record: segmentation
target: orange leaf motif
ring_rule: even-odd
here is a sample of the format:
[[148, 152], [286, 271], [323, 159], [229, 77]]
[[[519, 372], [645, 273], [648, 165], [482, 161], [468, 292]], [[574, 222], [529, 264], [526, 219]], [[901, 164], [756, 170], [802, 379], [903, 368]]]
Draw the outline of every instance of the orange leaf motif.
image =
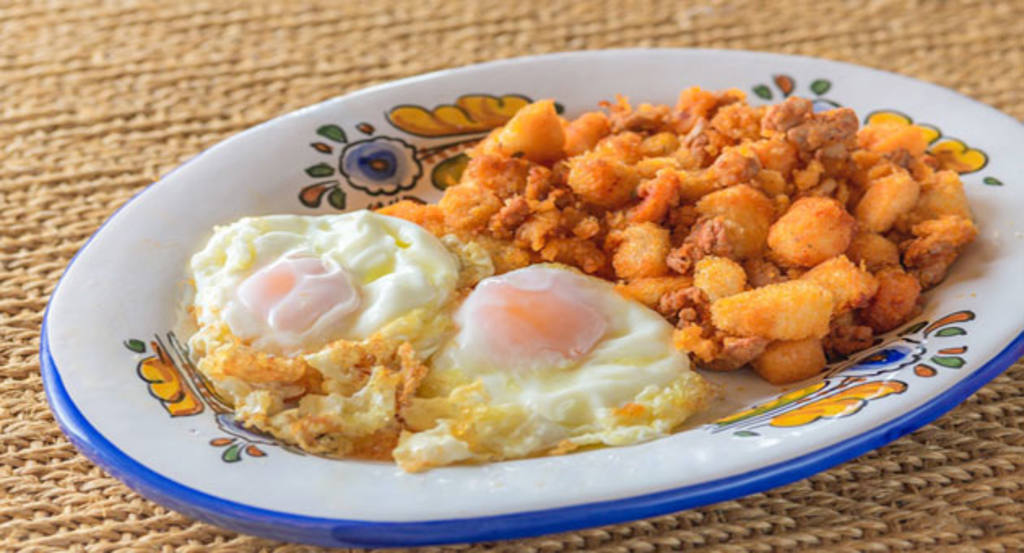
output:
[[935, 376], [938, 372], [933, 368], [924, 364], [919, 364], [915, 366], [914, 371], [915, 374], [920, 377], [929, 378]]
[[793, 92], [795, 85], [793, 78], [788, 75], [783, 74], [773, 75], [774, 84], [776, 84], [785, 97], [787, 97]]
[[247, 454], [253, 457], [263, 457], [267, 454], [255, 445], [248, 445], [245, 450]]
[[904, 392], [908, 386], [902, 381], [875, 381], [857, 385], [774, 417], [771, 421], [771, 425], [777, 427], [792, 427], [806, 425], [823, 418], [836, 418], [849, 416], [861, 410], [869, 401], [890, 395]]
[[971, 321], [975, 318], [975, 314], [973, 312], [964, 310], [952, 313], [936, 321], [927, 327], [923, 333], [926, 337], [933, 331], [944, 326], [961, 322]]
[[520, 109], [530, 102], [528, 98], [517, 95], [506, 95], [499, 97], [488, 95], [467, 95], [457, 99], [454, 105], [440, 105], [430, 110], [418, 105], [404, 105], [393, 108], [387, 115], [389, 121], [397, 128], [413, 135], [435, 137], [469, 134], [486, 131], [503, 125]]

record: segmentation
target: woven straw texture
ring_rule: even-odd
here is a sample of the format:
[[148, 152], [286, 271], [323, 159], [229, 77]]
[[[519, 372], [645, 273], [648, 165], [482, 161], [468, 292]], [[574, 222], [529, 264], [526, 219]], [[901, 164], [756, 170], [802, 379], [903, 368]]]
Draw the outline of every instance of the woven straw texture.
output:
[[[637, 46], [690, 46], [755, 49], [820, 56], [891, 70], [948, 86], [1024, 120], [1024, 1], [828, 1], [687, 3], [613, 0], [593, 4], [564, 0], [476, 2], [429, 0], [319, 3], [265, 2], [0, 2], [0, 434], [0, 551], [316, 551], [320, 549], [243, 536], [194, 521], [142, 499], [77, 453], [61, 434], [47, 407], [38, 372], [38, 333], [47, 297], [70, 258], [102, 221], [133, 194], [181, 162], [231, 134], [287, 111], [374, 83], [483, 60], [573, 49]], [[751, 552], [1024, 551], [1024, 365], [1018, 364], [938, 421], [886, 447], [811, 478], [769, 492], [656, 519], [529, 540], [444, 548], [448, 551], [692, 551]]]

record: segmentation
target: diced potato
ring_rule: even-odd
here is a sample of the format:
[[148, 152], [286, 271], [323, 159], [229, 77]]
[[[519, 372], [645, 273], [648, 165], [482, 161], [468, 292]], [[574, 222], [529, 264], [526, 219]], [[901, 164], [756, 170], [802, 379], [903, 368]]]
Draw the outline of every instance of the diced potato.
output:
[[767, 242], [773, 256], [784, 264], [808, 267], [816, 265], [845, 251], [851, 242], [856, 224], [854, 218], [835, 200], [823, 197], [805, 197], [794, 202], [782, 217], [772, 225], [768, 233]]
[[486, 227], [490, 218], [502, 207], [502, 202], [494, 193], [489, 190], [467, 184], [461, 184], [447, 189], [438, 204], [444, 214], [445, 225], [449, 228], [458, 231], [478, 231]]
[[861, 311], [861, 319], [877, 333], [886, 332], [895, 328], [907, 321], [916, 311], [921, 288], [917, 279], [898, 268], [890, 268], [877, 272], [876, 277], [879, 283], [879, 289], [867, 307]]
[[864, 229], [874, 232], [883, 233], [889, 230], [900, 216], [910, 211], [917, 202], [920, 194], [920, 185], [905, 171], [901, 169], [871, 181], [866, 191], [855, 208], [856, 219]]
[[567, 182], [570, 188], [585, 201], [600, 207], [608, 209], [622, 207], [633, 198], [639, 179], [636, 169], [620, 161], [592, 153], [588, 153], [571, 159]]
[[531, 168], [544, 169], [525, 160], [492, 153], [475, 155], [468, 162], [460, 180], [460, 184], [470, 184], [479, 188], [488, 189], [495, 193], [499, 198], [506, 198], [518, 194], [523, 194], [526, 188]]
[[644, 139], [641, 144], [640, 151], [644, 157], [663, 157], [669, 155], [679, 148], [679, 140], [676, 134], [668, 132], [659, 132]]
[[593, 148], [600, 139], [608, 135], [610, 131], [610, 125], [607, 115], [602, 112], [595, 111], [585, 113], [568, 124], [565, 129], [565, 151], [568, 156], [575, 156]]
[[832, 294], [826, 289], [814, 283], [801, 280], [793, 280], [766, 286], [719, 299], [711, 305], [712, 322], [718, 328], [730, 334], [742, 336], [758, 336], [774, 340], [799, 340], [812, 337], [823, 337], [828, 333], [833, 301]]
[[728, 147], [723, 150], [708, 169], [709, 176], [721, 187], [728, 187], [748, 182], [756, 176], [760, 169], [760, 163], [755, 153], [748, 148], [740, 146], [738, 147]]
[[705, 196], [716, 190], [718, 186], [715, 180], [709, 177], [706, 172], [700, 171], [696, 171], [678, 170], [676, 174], [679, 184], [679, 191], [680, 197], [683, 202], [695, 202]]
[[613, 232], [608, 238], [609, 242], [615, 244], [612, 264], [618, 278], [628, 279], [663, 276], [669, 272], [665, 260], [671, 248], [669, 240], [669, 230], [654, 223], [646, 222], [629, 226], [623, 230]]
[[640, 160], [635, 166], [639, 177], [643, 179], [649, 179], [654, 178], [657, 174], [663, 170], [677, 170], [681, 168], [678, 160], [674, 157], [650, 157]]
[[845, 255], [841, 255], [821, 263], [805, 273], [800, 278], [817, 284], [827, 289], [832, 293], [834, 301], [833, 317], [855, 308], [863, 307], [877, 291], [879, 286], [877, 279], [870, 273], [856, 266]]
[[963, 184], [957, 173], [950, 171], [938, 171], [930, 181], [923, 184], [918, 202], [909, 213], [897, 223], [897, 228], [905, 232], [918, 223], [925, 221], [939, 218], [946, 215], [955, 215], [969, 220], [972, 218]]
[[775, 171], [782, 175], [789, 175], [796, 165], [798, 160], [796, 147], [785, 139], [783, 135], [775, 138], [755, 142], [751, 144], [751, 148], [757, 155], [762, 165], [763, 169]]
[[661, 299], [666, 293], [676, 290], [687, 288], [693, 285], [693, 279], [688, 276], [667, 276], [663, 277], [655, 277], [634, 279], [616, 286], [616, 290], [625, 297], [636, 300], [653, 309], [657, 308]]
[[775, 213], [773, 204], [763, 193], [748, 185], [742, 184], [707, 194], [696, 205], [697, 212], [707, 218], [721, 216], [731, 223], [727, 228], [728, 238], [736, 258], [743, 259], [760, 256], [763, 251], [767, 236]]
[[642, 151], [643, 136], [637, 132], [626, 131], [607, 136], [598, 141], [592, 150], [594, 154], [604, 158], [617, 160], [630, 165], [636, 164], [643, 156]]
[[500, 151], [509, 156], [522, 155], [528, 160], [538, 163], [550, 163], [564, 157], [565, 133], [562, 120], [554, 109], [554, 100], [540, 100], [522, 108], [512, 117], [495, 137]]
[[900, 258], [899, 250], [896, 244], [879, 234], [871, 232], [858, 232], [853, 238], [845, 253], [848, 258], [855, 263], [864, 265], [870, 271], [874, 272], [882, 268], [899, 264]]
[[741, 143], [745, 141], [752, 141], [760, 139], [761, 115], [761, 110], [741, 102], [735, 102], [723, 106], [717, 110], [709, 122], [710, 127], [734, 143]]
[[818, 374], [826, 365], [826, 359], [820, 338], [809, 338], [804, 340], [786, 341], [779, 341], [769, 344], [763, 353], [752, 362], [753, 369], [763, 378], [774, 385], [782, 385], [806, 379]]
[[742, 266], [728, 258], [713, 256], [707, 256], [698, 261], [695, 267], [693, 281], [695, 287], [702, 289], [711, 301], [742, 292], [746, 285], [746, 274]]

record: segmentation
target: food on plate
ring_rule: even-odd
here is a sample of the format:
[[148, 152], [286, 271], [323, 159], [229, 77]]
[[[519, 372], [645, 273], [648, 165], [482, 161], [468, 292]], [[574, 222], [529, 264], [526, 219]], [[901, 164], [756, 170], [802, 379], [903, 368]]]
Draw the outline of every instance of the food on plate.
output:
[[236, 420], [310, 452], [330, 456], [396, 460], [404, 470], [415, 471], [462, 461], [488, 461], [567, 452], [585, 446], [637, 443], [670, 433], [705, 403], [710, 392], [701, 377], [691, 370], [688, 357], [672, 345], [672, 328], [657, 312], [616, 292], [613, 284], [558, 264], [536, 265], [494, 276], [496, 265], [509, 262], [496, 241], [464, 241], [453, 235], [437, 238], [413, 222], [365, 211], [340, 215], [248, 217], [215, 229], [207, 245], [190, 260], [196, 294], [189, 308], [198, 329], [189, 340], [197, 367], [223, 399], [234, 407]]
[[409, 472], [460, 462], [481, 462], [562, 453], [591, 446], [632, 444], [666, 435], [706, 404], [710, 388], [690, 365], [726, 372], [748, 366], [771, 384], [785, 384], [813, 376], [833, 357], [854, 353], [920, 312], [921, 292], [937, 284], [977, 233], [958, 174], [928, 152], [924, 130], [878, 122], [859, 130], [857, 116], [847, 107], [816, 112], [809, 101], [795, 97], [770, 107], [750, 107], [741, 91], [710, 92], [693, 87], [682, 92], [676, 106], [631, 104], [624, 98], [567, 122], [549, 99], [529, 104], [473, 147], [462, 177], [435, 205], [403, 201], [377, 210], [318, 217], [284, 215], [248, 217], [219, 228], [191, 263], [196, 291], [190, 310], [199, 330], [189, 340], [199, 369], [245, 424], [310, 452], [335, 457], [392, 459]]
[[731, 370], [750, 365], [769, 382], [783, 384], [815, 375], [832, 359], [872, 346], [876, 334], [896, 329], [920, 311], [921, 292], [940, 283], [956, 258], [977, 235], [962, 183], [949, 159], [929, 153], [927, 129], [878, 120], [860, 129], [857, 115], [848, 107], [816, 112], [813, 102], [795, 96], [772, 106], [749, 106], [741, 90], [709, 91], [694, 87], [682, 91], [675, 105], [631, 105], [625, 97], [569, 120], [562, 119], [549, 99], [530, 104], [468, 152], [470, 158], [459, 182], [449, 187], [436, 205], [400, 202], [380, 211], [419, 223], [437, 235], [477, 243], [491, 255], [497, 274], [543, 262], [561, 263], [615, 283], [619, 293], [659, 311], [675, 328], [673, 342], [701, 368]]

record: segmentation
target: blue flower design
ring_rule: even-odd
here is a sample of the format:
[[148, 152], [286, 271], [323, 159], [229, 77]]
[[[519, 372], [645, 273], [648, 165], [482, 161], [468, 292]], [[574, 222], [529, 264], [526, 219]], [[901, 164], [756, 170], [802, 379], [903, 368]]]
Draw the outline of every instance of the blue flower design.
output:
[[370, 139], [354, 142], [347, 145], [341, 154], [339, 170], [351, 186], [372, 196], [397, 194], [401, 191], [413, 189], [423, 172], [414, 147], [400, 139], [389, 137], [378, 137]]
[[830, 371], [829, 376], [840, 374], [847, 376], [857, 376], [864, 377], [881, 375], [898, 371], [920, 360], [925, 349], [914, 341], [904, 339], [909, 343], [891, 343], [884, 347], [861, 356]]

